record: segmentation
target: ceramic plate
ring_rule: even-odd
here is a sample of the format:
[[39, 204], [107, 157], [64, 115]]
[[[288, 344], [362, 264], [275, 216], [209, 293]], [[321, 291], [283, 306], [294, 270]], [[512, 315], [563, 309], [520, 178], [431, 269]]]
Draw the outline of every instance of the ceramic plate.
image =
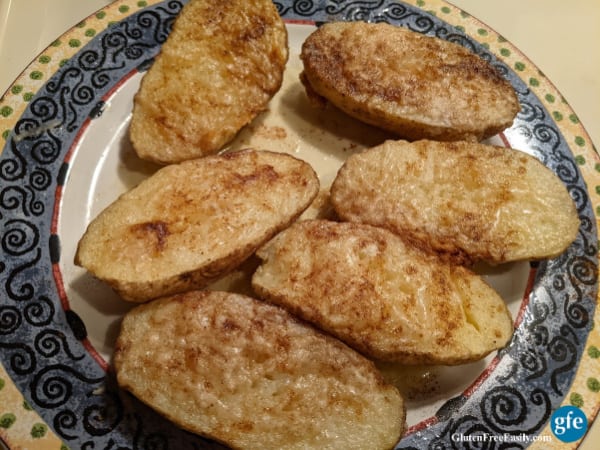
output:
[[[89, 221], [118, 196], [158, 169], [137, 159], [130, 146], [127, 133], [133, 97], [142, 76], [163, 43], [184, 1], [142, 2], [122, 0], [107, 7], [66, 34], [33, 63], [2, 99], [0, 123], [4, 147], [0, 156], [0, 363], [0, 436], [16, 446], [33, 440], [38, 448], [118, 449], [123, 448], [192, 449], [220, 447], [180, 430], [116, 387], [109, 363], [121, 317], [131, 307], [73, 263], [76, 246]], [[255, 147], [290, 152], [314, 165], [325, 187], [331, 182], [340, 164], [351, 154], [391, 136], [330, 110], [312, 109], [298, 80], [300, 44], [318, 23], [334, 20], [384, 21], [461, 44], [492, 63], [512, 82], [523, 108], [511, 128], [488, 141], [534, 155], [561, 177], [575, 201], [582, 223], [575, 243], [559, 258], [534, 264], [522, 263], [476, 268], [506, 299], [515, 321], [516, 331], [509, 347], [479, 362], [453, 368], [389, 368], [407, 399], [409, 428], [397, 449], [455, 448], [458, 436], [499, 435], [511, 449], [543, 443], [545, 449], [557, 443], [546, 428], [552, 412], [565, 403], [583, 408], [591, 422], [598, 407], [586, 392], [598, 388], [598, 380], [588, 372], [589, 361], [598, 357], [598, 337], [592, 329], [597, 294], [596, 223], [592, 200], [586, 186], [599, 184], [593, 177], [596, 155], [586, 143], [584, 131], [577, 122], [560, 119], [574, 116], [566, 104], [556, 105], [559, 94], [510, 44], [465, 14], [441, 1], [430, 1], [426, 12], [415, 2], [313, 1], [275, 2], [289, 29], [290, 56], [284, 83], [268, 110], [243, 130], [229, 148]], [[239, 274], [233, 274], [217, 287], [240, 286]], [[570, 143], [584, 141], [576, 150]]]

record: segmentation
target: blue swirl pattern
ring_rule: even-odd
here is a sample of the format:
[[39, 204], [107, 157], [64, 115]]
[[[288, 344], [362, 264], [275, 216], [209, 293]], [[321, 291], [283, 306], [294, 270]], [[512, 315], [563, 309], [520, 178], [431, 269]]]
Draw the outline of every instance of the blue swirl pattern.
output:
[[[63, 183], [68, 169], [65, 157], [85, 119], [96, 116], [102, 97], [129, 72], [154, 57], [185, 1], [168, 0], [144, 9], [101, 33], [56, 73], [36, 95], [14, 129], [0, 157], [0, 359], [36, 411], [72, 449], [208, 449], [224, 447], [176, 429], [133, 397], [119, 390], [111, 373], [104, 372], [84, 349], [80, 341], [85, 338], [85, 326], [74, 312], [64, 310], [52, 281], [52, 265], [60, 259], [60, 237], [51, 234], [50, 227], [56, 189]], [[597, 292], [597, 231], [585, 185], [566, 142], [541, 103], [516, 74], [469, 37], [435, 17], [405, 3], [380, 0], [297, 0], [274, 2], [284, 19], [313, 21], [319, 23], [335, 20], [359, 20], [388, 22], [463, 45], [493, 64], [516, 88], [522, 107], [513, 127], [506, 132], [507, 138], [526, 142], [535, 155], [563, 180], [575, 201], [582, 223], [576, 242], [561, 257], [540, 263], [526, 311], [510, 345], [499, 353], [497, 367], [475, 392], [451, 399], [438, 411], [435, 424], [407, 436], [397, 445], [397, 449], [456, 449], [452, 435], [474, 436], [486, 433], [536, 434], [544, 427], [553, 409], [560, 404], [571, 383], [591, 325]], [[510, 448], [526, 448], [526, 443], [514, 442]]]

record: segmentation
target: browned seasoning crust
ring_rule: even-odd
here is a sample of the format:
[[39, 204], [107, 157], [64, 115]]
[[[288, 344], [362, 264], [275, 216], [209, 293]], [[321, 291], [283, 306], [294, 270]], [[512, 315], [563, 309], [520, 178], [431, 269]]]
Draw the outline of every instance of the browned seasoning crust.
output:
[[307, 38], [303, 45], [301, 55], [304, 67], [301, 78], [310, 97], [322, 103], [320, 96], [353, 117], [411, 140], [425, 138], [440, 140], [481, 140], [509, 127], [520, 108], [515, 92], [509, 82], [490, 64], [461, 46], [441, 39], [425, 36], [407, 29], [383, 23], [339, 22], [325, 24]]
[[125, 316], [115, 350], [114, 361], [119, 384], [182, 428], [222, 442], [236, 449], [323, 449], [346, 448], [370, 450], [390, 450], [401, 437], [405, 426], [405, 411], [403, 401], [397, 390], [385, 382], [372, 363], [339, 341], [298, 320], [283, 309], [245, 296], [223, 292], [193, 291], [138, 306]]
[[162, 164], [173, 163], [217, 152], [236, 135], [238, 131], [266, 108], [270, 99], [280, 88], [288, 55], [286, 28], [271, 0], [244, 0], [224, 1], [192, 0], [185, 5], [175, 21], [172, 31], [153, 64], [142, 80], [140, 88], [135, 97], [130, 132], [133, 147], [141, 158]]

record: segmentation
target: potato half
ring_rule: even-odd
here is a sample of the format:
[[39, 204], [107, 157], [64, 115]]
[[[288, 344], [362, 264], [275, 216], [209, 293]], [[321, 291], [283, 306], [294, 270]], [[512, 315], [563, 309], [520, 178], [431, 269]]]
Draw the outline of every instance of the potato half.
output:
[[396, 388], [386, 384], [372, 363], [339, 341], [298, 320], [281, 308], [248, 297], [230, 293], [194, 291], [140, 305], [125, 316], [116, 346], [114, 361], [119, 384], [182, 428], [217, 440], [237, 449], [353, 449], [378, 450], [391, 449], [400, 438], [406, 425], [404, 403]]
[[361, 222], [384, 227], [425, 248], [446, 254], [465, 262], [481, 260], [494, 264], [520, 260], [536, 260], [554, 257], [562, 253], [576, 238], [580, 223], [576, 207], [563, 182], [537, 159], [520, 151], [481, 144], [465, 142], [447, 143], [423, 140], [418, 142], [390, 141], [362, 153], [351, 156], [339, 171], [331, 189], [331, 201], [336, 211], [344, 220]]
[[134, 149], [141, 158], [162, 164], [175, 163], [215, 153], [236, 136], [239, 130], [266, 109], [271, 97], [280, 89], [288, 56], [287, 30], [272, 0], [243, 0], [225, 1], [191, 0], [183, 8], [175, 20], [172, 31], [163, 45], [153, 64], [144, 76], [134, 100], [130, 134]]
[[315, 220], [297, 222], [260, 248], [257, 254], [263, 261], [253, 276], [252, 285], [259, 296], [281, 306], [330, 333], [371, 358], [408, 364], [458, 364], [480, 359], [489, 353], [506, 345], [513, 333], [512, 320], [503, 299], [477, 275], [464, 267], [450, 264], [406, 244], [390, 231], [364, 224]]
[[321, 104], [323, 98], [352, 117], [412, 140], [426, 138], [438, 140], [481, 140], [509, 127], [520, 109], [519, 101], [510, 83], [489, 63], [460, 45], [384, 23], [336, 22], [323, 25], [308, 37], [302, 46], [301, 57], [304, 67], [301, 77], [309, 96]]
[[167, 295], [203, 287], [234, 269], [253, 253], [258, 247], [292, 222], [309, 206], [319, 191], [319, 182], [316, 174], [310, 165], [287, 154], [263, 151], [246, 150], [239, 152], [202, 158], [164, 167], [130, 191], [124, 194], [97, 216], [89, 225], [78, 246], [75, 262], [114, 288], [126, 301], [141, 302]]

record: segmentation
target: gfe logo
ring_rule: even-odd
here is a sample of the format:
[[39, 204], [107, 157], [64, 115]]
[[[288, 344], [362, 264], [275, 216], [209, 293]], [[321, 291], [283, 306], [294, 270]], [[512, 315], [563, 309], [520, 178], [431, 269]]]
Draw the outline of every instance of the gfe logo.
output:
[[551, 417], [551, 429], [554, 435], [560, 440], [564, 442], [573, 442], [583, 437], [587, 429], [588, 424], [586, 416], [581, 409], [573, 406], [563, 406], [554, 412]]

